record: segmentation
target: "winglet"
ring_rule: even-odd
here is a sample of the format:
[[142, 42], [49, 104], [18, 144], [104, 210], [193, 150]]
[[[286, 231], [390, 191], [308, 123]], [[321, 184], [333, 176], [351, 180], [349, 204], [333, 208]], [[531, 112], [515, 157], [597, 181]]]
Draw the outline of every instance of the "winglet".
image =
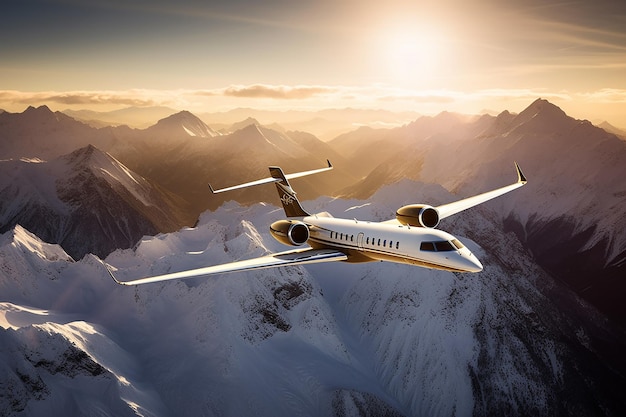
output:
[[116, 283], [120, 285], [126, 286], [128, 285], [126, 282], [120, 281], [114, 276], [113, 272], [108, 264], [102, 260], [98, 259], [100, 262], [105, 268], [109, 275], [113, 280]]
[[215, 190], [214, 189], [209, 182], [208, 186], [212, 194], [215, 194]]
[[525, 184], [527, 183], [527, 179], [526, 178], [521, 170], [521, 169], [517, 163], [516, 161], [515, 163], [514, 161], [518, 176], [518, 183]]

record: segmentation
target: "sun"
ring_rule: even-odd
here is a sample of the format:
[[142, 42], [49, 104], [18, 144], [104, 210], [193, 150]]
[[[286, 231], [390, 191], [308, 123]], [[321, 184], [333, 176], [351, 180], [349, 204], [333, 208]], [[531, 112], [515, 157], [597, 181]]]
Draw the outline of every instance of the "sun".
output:
[[383, 44], [384, 51], [382, 55], [386, 63], [387, 70], [390, 76], [395, 82], [413, 85], [425, 85], [437, 75], [441, 68], [442, 59], [445, 54], [445, 40], [439, 32], [431, 27], [415, 26], [391, 31], [386, 35]]

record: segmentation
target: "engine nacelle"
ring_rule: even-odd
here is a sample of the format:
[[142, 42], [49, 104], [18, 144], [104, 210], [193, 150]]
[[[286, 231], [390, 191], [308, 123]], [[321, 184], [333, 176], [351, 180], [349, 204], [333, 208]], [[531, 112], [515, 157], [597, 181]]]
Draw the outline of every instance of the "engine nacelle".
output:
[[434, 207], [426, 205], [419, 205], [410, 205], [404, 206], [397, 210], [396, 215], [396, 219], [402, 224], [416, 227], [435, 228], [439, 223], [439, 213]]
[[280, 220], [271, 224], [270, 231], [273, 237], [280, 242], [287, 245], [298, 246], [305, 244], [309, 238], [310, 235], [308, 226], [304, 222], [293, 220]]

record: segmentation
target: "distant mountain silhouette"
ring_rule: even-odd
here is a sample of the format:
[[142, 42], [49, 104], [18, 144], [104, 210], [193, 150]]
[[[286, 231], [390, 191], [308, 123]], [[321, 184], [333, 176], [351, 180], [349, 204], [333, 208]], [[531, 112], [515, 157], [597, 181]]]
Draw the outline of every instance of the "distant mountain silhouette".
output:
[[5, 112], [0, 114], [0, 154], [2, 159], [28, 157], [37, 157], [43, 159], [51, 159], [70, 152], [81, 147], [91, 144], [102, 149], [108, 149], [114, 146], [118, 139], [111, 128], [96, 129], [72, 118], [60, 112], [53, 112], [46, 106], [41, 106], [37, 108], [29, 107], [22, 113], [13, 113]]

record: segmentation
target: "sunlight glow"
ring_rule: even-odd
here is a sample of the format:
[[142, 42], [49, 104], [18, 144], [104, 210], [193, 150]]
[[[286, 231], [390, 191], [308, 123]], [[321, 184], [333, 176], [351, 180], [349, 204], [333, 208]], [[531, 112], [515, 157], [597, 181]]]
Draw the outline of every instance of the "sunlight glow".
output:
[[422, 25], [417, 25], [409, 28], [396, 28], [384, 37], [383, 47], [385, 51], [383, 55], [388, 67], [389, 73], [395, 82], [405, 84], [409, 86], [425, 86], [438, 74], [446, 52], [446, 46], [444, 38], [438, 31], [431, 27]]

